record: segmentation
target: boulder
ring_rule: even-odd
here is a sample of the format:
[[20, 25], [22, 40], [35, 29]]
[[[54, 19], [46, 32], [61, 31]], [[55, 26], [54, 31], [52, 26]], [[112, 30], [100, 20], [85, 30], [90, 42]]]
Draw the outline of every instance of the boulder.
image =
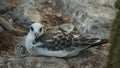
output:
[[[54, 5], [52, 7], [50, 5], [48, 6], [52, 8], [48, 8], [49, 9], [51, 9], [55, 11], [56, 10], [63, 15], [68, 15], [69, 19], [70, 17], [70, 22], [75, 25], [75, 26], [77, 29], [82, 35], [96, 37], [103, 38], [107, 38], [111, 35], [109, 35], [109, 30], [108, 30], [110, 26], [109, 26], [111, 22], [113, 22], [114, 19], [116, 14], [116, 10], [114, 6], [114, 5], [116, 1], [117, 0], [89, 0], [91, 1], [87, 0], [22, 0], [21, 3], [21, 5], [17, 8], [16, 9], [14, 13], [13, 12], [14, 17], [13, 15], [14, 18], [18, 18], [20, 24], [27, 28], [32, 24], [32, 21], [36, 21], [38, 22], [43, 20], [45, 18], [42, 16], [47, 16], [42, 14], [37, 10], [43, 10], [44, 5], [45, 3], [50, 4]], [[52, 12], [50, 11], [45, 11], [43, 12], [49, 14]], [[55, 13], [51, 14], [54, 15], [55, 15]]]

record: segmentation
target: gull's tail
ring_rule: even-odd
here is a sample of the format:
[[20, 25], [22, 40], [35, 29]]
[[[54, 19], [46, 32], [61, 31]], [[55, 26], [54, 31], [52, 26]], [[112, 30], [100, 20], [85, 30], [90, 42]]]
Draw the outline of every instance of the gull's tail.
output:
[[89, 43], [90, 47], [89, 45], [89, 48], [97, 46], [108, 43], [108, 39], [98, 39], [94, 42]]

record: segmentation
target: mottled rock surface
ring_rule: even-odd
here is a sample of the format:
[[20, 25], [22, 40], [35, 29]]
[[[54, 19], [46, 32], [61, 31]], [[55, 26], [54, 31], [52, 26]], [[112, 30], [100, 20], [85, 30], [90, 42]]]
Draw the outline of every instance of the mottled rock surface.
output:
[[66, 23], [68, 24], [64, 24], [60, 25], [60, 27], [59, 28], [64, 31], [68, 33], [68, 34], [72, 32], [74, 29], [75, 28], [74, 25], [70, 24]]
[[48, 57], [31, 57], [27, 56], [29, 57], [16, 58], [5, 61], [4, 62], [0, 64], [0, 68], [102, 68], [106, 66], [106, 64], [107, 58], [105, 56], [91, 53], [90, 51], [86, 51], [79, 53], [82, 54], [78, 56], [73, 58], [66, 58], [68, 59], [64, 58], [60, 58]]
[[62, 7], [57, 6], [57, 3], [55, 6], [60, 9], [59, 11], [70, 16], [72, 24], [73, 23], [74, 23], [80, 32], [81, 33], [87, 35], [85, 36], [90, 36], [104, 38], [108, 38], [109, 36], [108, 32], [109, 26], [110, 23], [114, 20], [115, 16], [115, 11], [116, 13], [114, 6], [114, 4], [116, 0], [88, 0], [90, 1], [86, 0], [61, 0], [64, 2], [61, 2], [65, 5], [63, 7], [61, 4]]
[[0, 14], [4, 14], [13, 9], [15, 7], [11, 5], [10, 4], [3, 1], [0, 1]]
[[0, 68], [69, 68], [68, 64], [62, 59], [52, 58], [38, 57], [26, 57], [24, 58], [15, 58], [8, 61], [3, 62], [4, 65], [3, 66], [1, 63]]
[[[15, 18], [18, 18], [20, 22], [20, 24], [21, 24], [27, 28], [28, 28], [31, 23], [32, 25], [32, 21], [38, 21], [36, 22], [42, 21], [44, 21], [42, 20], [46, 18], [42, 16], [44, 16], [43, 13], [41, 15], [41, 10], [45, 10], [44, 11], [45, 15], [46, 16], [50, 15], [52, 11], [51, 10], [58, 10], [58, 12], [62, 14], [63, 15], [68, 15], [69, 19], [70, 17], [70, 22], [73, 23], [80, 33], [86, 36], [90, 36], [103, 38], [107, 38], [109, 37], [108, 28], [109, 30], [109, 25], [112, 21], [113, 23], [114, 17], [115, 19], [116, 9], [114, 7], [114, 2], [115, 4], [116, 0], [89, 0], [91, 1], [87, 0], [22, 0], [21, 3], [22, 3], [13, 14]], [[52, 6], [50, 4], [48, 9], [43, 9], [44, 5], [45, 1], [46, 2], [53, 5], [54, 6]], [[56, 15], [55, 11], [52, 15]], [[18, 14], [16, 15], [14, 15], [14, 14]], [[53, 20], [55, 19], [50, 19]], [[53, 9], [53, 7], [55, 8]], [[52, 8], [51, 7], [50, 9], [51, 6]]]

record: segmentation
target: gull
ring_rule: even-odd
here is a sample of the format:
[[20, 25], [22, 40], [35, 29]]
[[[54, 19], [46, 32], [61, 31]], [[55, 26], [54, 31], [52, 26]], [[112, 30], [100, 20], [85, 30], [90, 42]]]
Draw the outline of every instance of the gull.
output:
[[77, 36], [73, 33], [74, 34], [65, 34], [65, 33], [58, 30], [54, 31], [45, 31], [44, 27], [45, 26], [40, 23], [34, 23], [30, 26], [30, 30], [29, 33], [28, 33], [25, 41], [25, 45], [26, 49], [30, 55], [37, 56], [49, 56], [53, 57], [51, 56], [56, 57], [73, 57], [78, 55], [80, 51], [96, 46], [101, 45], [107, 43], [108, 43], [107, 39], [94, 38], [88, 37], [83, 37]]

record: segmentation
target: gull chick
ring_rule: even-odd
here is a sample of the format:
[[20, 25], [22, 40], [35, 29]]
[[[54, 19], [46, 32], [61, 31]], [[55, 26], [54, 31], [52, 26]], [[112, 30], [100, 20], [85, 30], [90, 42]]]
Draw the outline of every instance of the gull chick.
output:
[[96, 46], [101, 45], [109, 42], [105, 39], [93, 38], [83, 38], [79, 36], [75, 37], [74, 34], [66, 34], [62, 32], [58, 31], [54, 32], [50, 31], [46, 31], [45, 33], [43, 26], [44, 27], [42, 24], [38, 23], [33, 23], [30, 28], [30, 30], [28, 34], [26, 39], [25, 44], [27, 51], [31, 54], [29, 55], [41, 56], [39, 55], [46, 56], [62, 57], [72, 57], [78, 55], [80, 51], [87, 49], [91, 47], [92, 47]]

